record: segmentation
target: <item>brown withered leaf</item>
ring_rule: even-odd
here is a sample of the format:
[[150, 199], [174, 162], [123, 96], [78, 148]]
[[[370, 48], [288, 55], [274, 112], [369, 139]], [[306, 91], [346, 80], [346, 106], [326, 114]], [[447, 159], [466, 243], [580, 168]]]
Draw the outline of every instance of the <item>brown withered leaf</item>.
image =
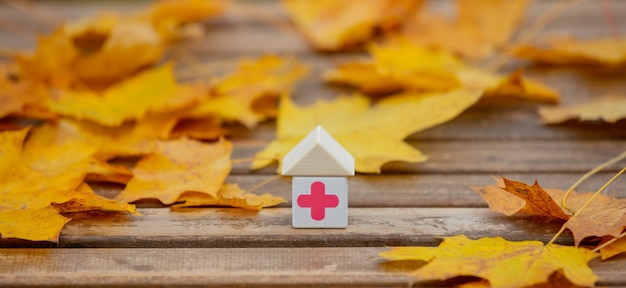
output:
[[[580, 193], [572, 192], [565, 201], [569, 210], [560, 206], [566, 191], [559, 189], [543, 189], [536, 181], [533, 186], [503, 178], [501, 184], [471, 188], [481, 195], [489, 205], [490, 209], [509, 215], [521, 213], [545, 217], [552, 219], [566, 220], [565, 225], [573, 234], [576, 246], [587, 237], [600, 237], [609, 236], [616, 237], [626, 228], [626, 199], [621, 199], [601, 194], [597, 196], [590, 204], [577, 215], [572, 218], [572, 212], [579, 211], [594, 194], [590, 192]], [[525, 203], [520, 202], [510, 196], [517, 197]]]
[[524, 183], [510, 180], [503, 177], [504, 186], [503, 189], [508, 192], [526, 201], [526, 206], [519, 212], [533, 215], [542, 216], [566, 220], [571, 218], [562, 209], [560, 205], [539, 185], [537, 181], [531, 186]]

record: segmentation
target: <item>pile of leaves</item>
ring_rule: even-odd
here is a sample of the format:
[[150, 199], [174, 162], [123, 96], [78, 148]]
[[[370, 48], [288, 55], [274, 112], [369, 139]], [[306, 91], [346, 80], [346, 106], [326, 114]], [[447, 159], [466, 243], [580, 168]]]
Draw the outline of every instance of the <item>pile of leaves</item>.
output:
[[[288, 93], [294, 83], [307, 73], [307, 68], [293, 59], [269, 55], [255, 59], [242, 59], [236, 69], [221, 77], [195, 83], [181, 83], [174, 77], [174, 64], [162, 61], [169, 44], [185, 36], [193, 22], [220, 14], [226, 7], [224, 1], [158, 1], [147, 10], [135, 15], [124, 16], [108, 14], [61, 25], [49, 35], [41, 36], [34, 53], [17, 52], [0, 70], [0, 119], [4, 119], [0, 134], [0, 232], [3, 238], [18, 238], [36, 241], [58, 241], [61, 229], [75, 213], [95, 210], [138, 214], [134, 205], [128, 203], [144, 199], [155, 199], [174, 208], [211, 205], [240, 207], [257, 210], [284, 202], [281, 197], [248, 193], [235, 184], [224, 183], [231, 169], [232, 143], [223, 138], [226, 132], [223, 123], [237, 121], [252, 128], [260, 121], [276, 117], [275, 103], [281, 93]], [[125, 187], [115, 199], [108, 199], [93, 192], [88, 183], [93, 181], [119, 183]], [[119, 157], [135, 157], [140, 159], [129, 166], [119, 164]]]

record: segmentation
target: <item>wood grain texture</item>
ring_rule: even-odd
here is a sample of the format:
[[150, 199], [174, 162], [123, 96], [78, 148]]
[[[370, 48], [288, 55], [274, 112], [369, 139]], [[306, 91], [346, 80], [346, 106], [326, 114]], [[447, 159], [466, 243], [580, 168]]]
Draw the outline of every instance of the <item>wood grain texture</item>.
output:
[[[510, 240], [530, 240], [548, 241], [560, 227], [560, 223], [522, 217], [507, 217], [484, 208], [349, 208], [349, 226], [345, 229], [291, 229], [291, 208], [271, 208], [256, 212], [230, 208], [218, 208], [212, 209], [192, 208], [181, 211], [171, 211], [167, 208], [140, 209], [141, 217], [118, 214], [106, 214], [98, 213], [73, 215], [74, 219], [67, 224], [60, 237], [59, 247], [149, 247], [156, 248], [191, 247], [316, 247], [332, 246], [342, 247], [368, 246], [419, 245], [437, 245], [438, 237], [462, 234], [472, 237], [482, 237], [504, 235]], [[13, 247], [28, 244], [23, 242], [8, 240], [1, 240], [0, 245]], [[572, 244], [572, 238], [568, 232], [557, 241], [564, 244]], [[45, 243], [31, 243], [36, 245]]]
[[[542, 187], [551, 188], [556, 188], [565, 190], [580, 177], [582, 173], [536, 173], [515, 173], [493, 174], [455, 174], [451, 173], [443, 175], [437, 174], [395, 174], [369, 175], [359, 174], [349, 178], [349, 206], [354, 208], [361, 207], [487, 207], [485, 203], [480, 196], [469, 189], [470, 186], [483, 186], [495, 183], [491, 176], [503, 176], [513, 180], [524, 182], [530, 184], [537, 180]], [[258, 194], [269, 193], [291, 201], [291, 177], [283, 177], [271, 182], [254, 192]], [[245, 189], [251, 188], [273, 176], [266, 175], [245, 175], [229, 175], [227, 182], [236, 184]], [[582, 183], [576, 191], [595, 191], [605, 183], [614, 174], [609, 172], [602, 172]], [[123, 188], [120, 184], [92, 183], [92, 188], [100, 194], [113, 199]], [[626, 199], [626, 190], [620, 187], [626, 187], [626, 178], [620, 177], [608, 189], [606, 194]], [[154, 207], [154, 202], [139, 202], [139, 207]], [[290, 202], [280, 204], [280, 207], [291, 207]]]
[[[426, 162], [413, 164], [393, 162], [383, 166], [383, 173], [476, 173], [499, 174], [527, 172], [562, 172], [583, 173], [608, 160], [622, 153], [626, 147], [626, 140], [540, 141], [470, 141], [466, 142], [456, 141], [419, 141], [409, 140], [408, 142], [428, 157]], [[233, 159], [251, 158], [269, 142], [258, 140], [234, 141]], [[251, 173], [246, 165], [233, 166], [233, 173], [240, 174]], [[269, 174], [275, 172], [277, 167], [273, 166], [255, 172]], [[615, 171], [622, 168], [619, 164], [608, 167], [607, 171]]]
[[[0, 249], [0, 285], [23, 286], [122, 286], [174, 286], [238, 287], [251, 284], [256, 287], [280, 287], [284, 286], [315, 287], [355, 286], [360, 287], [412, 287], [442, 285], [448, 286], [455, 282], [437, 282], [421, 283], [406, 274], [420, 264], [388, 265], [378, 254], [388, 248], [238, 248], [222, 249], [200, 248], [134, 249]], [[589, 264], [600, 279], [596, 284], [602, 286], [621, 286], [626, 284], [626, 273], [617, 267], [626, 267], [626, 257], [619, 257], [609, 261], [594, 260]]]

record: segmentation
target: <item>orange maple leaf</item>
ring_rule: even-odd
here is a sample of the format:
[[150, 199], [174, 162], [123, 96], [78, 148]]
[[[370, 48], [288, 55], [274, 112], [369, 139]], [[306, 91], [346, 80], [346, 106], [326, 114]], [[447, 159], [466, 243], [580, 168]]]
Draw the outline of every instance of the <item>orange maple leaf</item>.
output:
[[[599, 195], [584, 209], [574, 217], [568, 213], [568, 209], [564, 209], [561, 204], [566, 191], [558, 189], [543, 189], [537, 182], [532, 186], [503, 178], [503, 182], [496, 185], [471, 188], [480, 194], [492, 210], [500, 212], [506, 215], [512, 215], [521, 213], [554, 219], [565, 220], [564, 226], [572, 232], [576, 246], [585, 238], [593, 236], [599, 237], [608, 236], [618, 237], [626, 226], [626, 199], [619, 199], [604, 195]], [[582, 193], [572, 192], [566, 200], [566, 205], [572, 210], [576, 211], [582, 208], [585, 204], [595, 194], [590, 192]]]
[[443, 16], [423, 11], [406, 20], [400, 31], [390, 35], [391, 41], [408, 40], [417, 44], [445, 49], [467, 58], [484, 58], [492, 55], [507, 42], [517, 27], [523, 19], [528, 0], [458, 0], [457, 5], [457, 19], [453, 22]]
[[369, 40], [374, 34], [377, 28], [388, 28], [398, 25], [406, 16], [418, 10], [422, 5], [422, 0], [370, 0], [366, 2], [355, 0], [336, 1], [332, 0], [318, 0], [314, 1], [304, 0], [283, 0], [283, 5], [297, 26], [316, 49], [330, 51], [340, 50], [353, 47]]
[[215, 197], [231, 169], [230, 155], [232, 150], [232, 145], [229, 141], [221, 140], [212, 144], [206, 144], [193, 140], [183, 138], [175, 140], [158, 142], [155, 150], [141, 159], [132, 170], [133, 176], [125, 188], [116, 198], [131, 202], [143, 199], [157, 199], [165, 204], [171, 204], [177, 201], [181, 194], [189, 191], [202, 192]]

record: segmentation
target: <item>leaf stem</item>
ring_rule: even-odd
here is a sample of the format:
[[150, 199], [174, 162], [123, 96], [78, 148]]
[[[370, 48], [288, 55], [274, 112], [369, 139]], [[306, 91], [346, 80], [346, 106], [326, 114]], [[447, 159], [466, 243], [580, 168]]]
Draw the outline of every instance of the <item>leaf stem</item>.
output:
[[625, 235], [626, 237], [626, 232], [622, 232], [621, 234], [614, 238], [606, 242], [601, 245], [600, 245], [592, 250], [593, 252], [597, 252], [605, 248], [611, 244], [624, 237]]
[[247, 190], [248, 193], [250, 193], [280, 178], [284, 176], [281, 175], [275, 175], [255, 185], [248, 189]]
[[572, 184], [563, 197], [561, 202], [561, 206], [572, 214], [576, 213], [566, 205], [566, 200], [576, 187], [588, 178], [603, 169], [625, 158], [626, 158], [626, 150], [624, 152], [617, 156], [603, 163], [591, 170], [581, 177], [573, 184]]
[[485, 65], [488, 70], [495, 71], [499, 70], [511, 56], [508, 54], [511, 52], [513, 47], [525, 44], [529, 42], [534, 38], [553, 20], [567, 9], [586, 0], [576, 0], [574, 1], [558, 1], [545, 12], [538, 17], [531, 23], [529, 28], [522, 31], [515, 41], [494, 57], [493, 60]]
[[[623, 173], [626, 172], [626, 167], [622, 169], [617, 173], [608, 181], [594, 193], [594, 195], [588, 199], [582, 207], [571, 217], [570, 216], [570, 220], [573, 218], [578, 216], [587, 206], [602, 192]], [[549, 242], [548, 245], [553, 244], [556, 239], [560, 236], [565, 229], [565, 225], [567, 222], [563, 224], [561, 228]]]
[[249, 158], [243, 158], [235, 159], [231, 159], [231, 163], [233, 164], [237, 164], [246, 163], [252, 162], [256, 160], [278, 160], [278, 158], [274, 157], [251, 157]]

